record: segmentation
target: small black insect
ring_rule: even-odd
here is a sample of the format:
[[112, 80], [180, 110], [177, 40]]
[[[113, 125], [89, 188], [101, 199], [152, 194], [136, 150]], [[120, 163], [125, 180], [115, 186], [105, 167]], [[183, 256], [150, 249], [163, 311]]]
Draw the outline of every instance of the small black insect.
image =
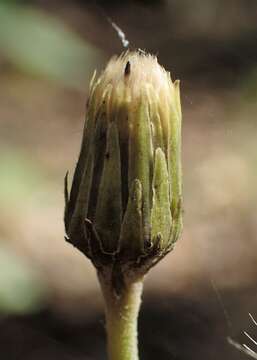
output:
[[126, 63], [126, 64], [124, 72], [124, 76], [129, 76], [129, 75], [131, 71], [131, 65], [129, 61]]

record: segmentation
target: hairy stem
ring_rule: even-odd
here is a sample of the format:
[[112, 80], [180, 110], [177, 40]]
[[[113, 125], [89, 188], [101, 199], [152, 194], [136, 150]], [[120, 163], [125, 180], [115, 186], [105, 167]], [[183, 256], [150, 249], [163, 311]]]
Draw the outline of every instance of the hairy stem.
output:
[[100, 283], [105, 302], [106, 329], [107, 333], [108, 351], [108, 356], [109, 360], [139, 360], [138, 351], [138, 344], [137, 323], [141, 300], [141, 296], [143, 288], [143, 283], [142, 279], [138, 280], [127, 285], [123, 290], [121, 295], [117, 296], [115, 292], [107, 278], [99, 274]]

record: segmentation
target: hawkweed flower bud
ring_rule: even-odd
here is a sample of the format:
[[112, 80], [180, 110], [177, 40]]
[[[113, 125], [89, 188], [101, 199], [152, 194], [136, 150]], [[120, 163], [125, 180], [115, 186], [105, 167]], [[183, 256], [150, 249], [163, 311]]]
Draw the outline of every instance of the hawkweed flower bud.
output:
[[179, 81], [172, 82], [170, 75], [158, 63], [156, 57], [140, 52], [125, 52], [121, 56], [112, 58], [99, 78], [93, 77], [90, 87], [85, 126], [80, 154], [74, 175], [70, 196], [67, 187], [67, 175], [65, 182], [65, 196], [66, 200], [65, 221], [67, 240], [91, 259], [100, 273], [111, 269], [114, 289], [119, 292], [126, 281], [142, 276], [172, 249], [180, 233], [182, 224], [181, 213], [181, 165], [180, 161], [181, 131], [181, 112], [179, 86]]

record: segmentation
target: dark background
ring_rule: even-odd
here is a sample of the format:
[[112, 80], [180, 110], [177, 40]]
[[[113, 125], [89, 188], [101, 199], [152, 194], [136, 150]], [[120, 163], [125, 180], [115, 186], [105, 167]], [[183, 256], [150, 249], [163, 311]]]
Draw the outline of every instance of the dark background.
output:
[[247, 313], [257, 317], [257, 224], [256, 219], [257, 201], [257, 141], [257, 4], [255, 0], [228, 0], [97, 1], [1, 1], [0, 6], [0, 279], [0, 353], [3, 360], [105, 359], [105, 342], [103, 305], [95, 273], [91, 263], [63, 240], [63, 178], [66, 170], [73, 171], [79, 150], [89, 81], [95, 68], [99, 73], [111, 56], [123, 50], [121, 42], [109, 20], [114, 21], [125, 33], [132, 49], [140, 48], [157, 55], [160, 63], [171, 72], [172, 78], [181, 80], [183, 128], [184, 222], [184, 232], [174, 251], [147, 275], [144, 297], [139, 323], [141, 360], [162, 359], [243, 359], [247, 357], [228, 343], [227, 336], [255, 348], [243, 333], [244, 329], [257, 338], [257, 330]]

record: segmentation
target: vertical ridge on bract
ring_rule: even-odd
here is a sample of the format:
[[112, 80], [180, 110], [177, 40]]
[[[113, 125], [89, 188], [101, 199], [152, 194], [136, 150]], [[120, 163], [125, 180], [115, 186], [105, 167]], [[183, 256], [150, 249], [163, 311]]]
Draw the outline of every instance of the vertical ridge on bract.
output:
[[68, 207], [69, 203], [69, 197], [68, 180], [68, 176], [69, 172], [67, 171], [64, 178], [64, 198], [65, 202], [64, 215], [64, 219], [65, 229], [66, 233], [67, 233], [69, 221], [69, 211]]
[[142, 254], [143, 244], [142, 214], [142, 187], [141, 183], [138, 179], [134, 179], [131, 183], [128, 202], [121, 228], [120, 241], [120, 249], [122, 257], [127, 257], [136, 259]]
[[170, 210], [169, 187], [169, 177], [165, 155], [159, 147], [155, 152], [154, 170], [152, 188], [153, 186], [153, 204], [151, 214], [151, 235], [153, 243], [159, 233], [162, 235], [162, 239], [163, 243], [162, 246], [166, 246], [168, 241], [172, 222], [171, 210]]
[[146, 99], [146, 96], [142, 95], [143, 98], [133, 111], [128, 115], [131, 117], [130, 122], [132, 124], [132, 128], [130, 132], [129, 157], [129, 185], [135, 179], [139, 179], [142, 185], [142, 201], [143, 223], [143, 227], [144, 239], [147, 241], [150, 237], [150, 218], [151, 196], [151, 188], [150, 190], [152, 174], [152, 152], [150, 120], [149, 115], [148, 103]]
[[86, 217], [89, 203], [89, 199], [92, 179], [93, 173], [94, 161], [92, 152], [90, 152], [89, 157], [88, 163], [83, 175], [83, 180], [81, 183], [78, 194], [75, 208], [70, 220], [68, 230], [68, 235], [74, 231], [77, 232], [76, 228], [81, 226], [81, 224], [83, 224]]
[[121, 224], [122, 209], [121, 188], [121, 178], [120, 155], [120, 151], [118, 133], [116, 124], [113, 122], [108, 125], [107, 139], [107, 143], [105, 155], [104, 164], [99, 187], [99, 191], [96, 208], [94, 225], [99, 235], [100, 239], [103, 239], [103, 247], [105, 251], [111, 252], [117, 250]]
[[91, 135], [95, 125], [95, 120], [96, 102], [94, 97], [95, 91], [100, 81], [95, 80], [96, 73], [94, 73], [90, 83], [90, 96], [88, 100], [86, 117], [83, 132], [82, 142], [81, 144], [79, 158], [77, 162], [73, 178], [68, 207], [67, 211], [68, 215], [69, 213], [67, 221], [70, 221], [73, 213], [75, 209], [75, 205], [79, 191], [80, 184], [81, 184], [84, 172], [87, 167], [90, 150], [89, 149], [91, 145], [92, 140], [93, 140]]
[[180, 80], [175, 80], [174, 84], [175, 96], [176, 105], [177, 109], [178, 115], [181, 121], [182, 115], [181, 108], [180, 91]]
[[129, 192], [128, 168], [129, 166], [129, 133], [128, 110], [128, 103], [123, 100], [119, 105], [116, 117], [116, 121], [119, 133], [120, 154], [121, 164], [122, 191], [122, 214], [126, 213], [125, 212], [128, 200]]
[[94, 122], [94, 118], [87, 115], [83, 132], [84, 134], [82, 141], [80, 153], [79, 158], [77, 162], [74, 174], [73, 179], [68, 206], [68, 212], [67, 210], [69, 221], [70, 221], [73, 213], [75, 210], [75, 206], [79, 192], [80, 186], [82, 184], [83, 174], [88, 165], [89, 153], [89, 148], [92, 141], [89, 136], [93, 130]]
[[108, 88], [101, 97], [101, 101], [96, 115], [96, 119], [95, 128], [91, 135], [93, 138], [93, 143], [94, 165], [92, 182], [89, 201], [88, 212], [87, 216], [92, 222], [94, 219], [96, 206], [101, 176], [103, 169], [106, 147], [106, 140], [108, 124], [108, 119], [106, 113], [106, 108], [108, 103], [108, 99], [111, 89], [112, 88]]
[[[171, 203], [171, 208], [172, 214], [175, 212], [181, 198], [182, 189], [181, 176], [181, 159], [180, 161], [181, 155], [181, 122], [180, 111], [172, 106], [170, 108], [170, 120], [171, 128], [172, 140], [169, 144], [168, 155], [168, 162], [169, 166], [168, 167], [170, 175], [171, 183], [171, 196], [172, 194]], [[177, 106], [179, 101], [176, 101]]]

